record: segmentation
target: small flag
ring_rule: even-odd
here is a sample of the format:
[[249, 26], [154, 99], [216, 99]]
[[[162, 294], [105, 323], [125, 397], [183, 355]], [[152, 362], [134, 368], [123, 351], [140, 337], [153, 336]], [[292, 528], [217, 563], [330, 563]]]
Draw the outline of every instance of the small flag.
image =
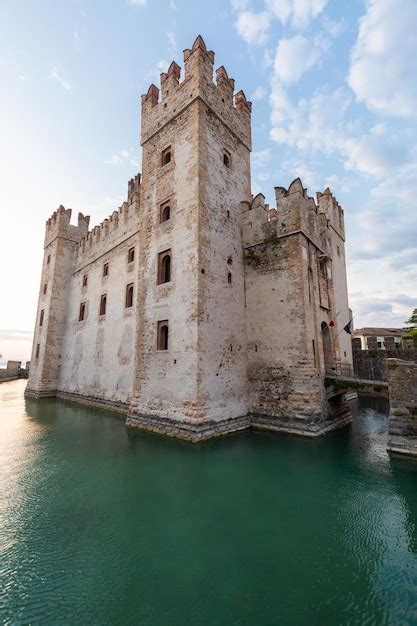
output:
[[350, 320], [344, 327], [344, 331], [349, 334], [351, 334], [351, 325], [352, 321]]

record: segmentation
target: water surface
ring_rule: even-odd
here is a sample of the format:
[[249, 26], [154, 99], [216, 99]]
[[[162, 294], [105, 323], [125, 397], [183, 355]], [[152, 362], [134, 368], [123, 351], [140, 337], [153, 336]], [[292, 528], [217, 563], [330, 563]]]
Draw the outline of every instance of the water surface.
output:
[[353, 425], [316, 441], [281, 435], [246, 433], [201, 444], [190, 444], [126, 429], [122, 419], [102, 411], [55, 400], [23, 401], [24, 380], [0, 384], [0, 460], [1, 482], [0, 523], [0, 569], [1, 581], [0, 622], [7, 624], [142, 624], [147, 626], [224, 625], [251, 625], [417, 624], [417, 462], [391, 460], [385, 452], [387, 417], [384, 401], [361, 400]]

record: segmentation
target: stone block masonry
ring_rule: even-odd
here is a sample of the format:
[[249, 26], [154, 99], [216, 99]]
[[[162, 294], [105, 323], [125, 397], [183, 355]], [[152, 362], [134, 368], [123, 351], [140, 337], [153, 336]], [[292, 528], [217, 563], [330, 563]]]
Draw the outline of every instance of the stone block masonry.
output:
[[329, 399], [324, 388], [325, 368], [337, 362], [351, 364], [350, 336], [340, 333], [349, 320], [344, 249], [344, 211], [329, 189], [310, 198], [300, 179], [275, 190], [277, 208], [269, 208], [262, 194], [251, 195], [251, 104], [222, 65], [214, 72], [214, 54], [199, 35], [191, 48], [184, 51], [184, 73], [174, 61], [161, 76], [159, 87], [151, 85], [141, 100], [142, 173], [129, 182], [126, 202], [101, 224], [89, 229], [89, 218], [79, 214], [77, 226], [70, 224], [71, 210], [60, 207], [47, 223], [37, 318], [27, 396], [56, 396], [128, 413], [126, 425], [196, 441], [253, 427], [317, 436], [344, 424], [351, 419], [342, 395]]
[[390, 403], [390, 408], [388, 438], [387, 448], [390, 453], [397, 454], [417, 456], [417, 363], [392, 358], [387, 360], [386, 364], [388, 376], [388, 380]]

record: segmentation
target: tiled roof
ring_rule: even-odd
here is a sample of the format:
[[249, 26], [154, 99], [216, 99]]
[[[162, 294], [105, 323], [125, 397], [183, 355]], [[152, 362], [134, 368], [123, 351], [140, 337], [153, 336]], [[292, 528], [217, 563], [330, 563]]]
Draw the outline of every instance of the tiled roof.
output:
[[387, 328], [367, 327], [359, 329], [354, 330], [354, 337], [367, 336], [381, 336], [386, 337], [405, 336], [409, 336], [406, 330], [399, 328]]

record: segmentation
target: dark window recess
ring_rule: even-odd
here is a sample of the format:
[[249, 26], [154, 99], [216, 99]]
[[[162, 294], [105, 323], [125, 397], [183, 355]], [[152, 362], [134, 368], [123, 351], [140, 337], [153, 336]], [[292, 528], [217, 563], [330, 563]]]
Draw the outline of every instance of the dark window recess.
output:
[[135, 249], [136, 248], [132, 247], [128, 250], [128, 263], [130, 263], [134, 261], [135, 253]]
[[79, 315], [79, 321], [83, 321], [85, 317], [85, 302], [83, 302], [80, 304]]
[[166, 202], [160, 206], [160, 223], [166, 222], [166, 221], [170, 220], [170, 215], [171, 211], [169, 202]]
[[223, 163], [226, 167], [230, 167], [231, 157], [229, 152], [225, 151], [223, 153]]
[[230, 212], [231, 211], [227, 210], [227, 218], [230, 219]]
[[103, 277], [107, 276], [109, 273], [109, 264], [107, 263], [106, 262], [103, 266]]
[[227, 260], [227, 263], [230, 265], [232, 265], [232, 258], [230, 255]]
[[50, 257], [51, 259], [50, 255], [48, 255], [47, 260], [47, 264], [50, 264]]
[[88, 278], [88, 276], [86, 275], [83, 276], [82, 285], [83, 287], [87, 286]]
[[47, 283], [45, 283], [43, 289], [43, 294], [46, 294], [47, 292]]
[[125, 308], [129, 308], [133, 306], [133, 297], [134, 287], [133, 283], [131, 283], [127, 285], [126, 289]]
[[232, 282], [232, 275], [229, 271], [228, 273], [228, 283], [231, 284]]
[[158, 255], [158, 284], [166, 283], [171, 281], [171, 250], [167, 250], [162, 252]]
[[39, 325], [40, 326], [44, 325], [43, 324], [44, 318], [44, 310], [41, 310], [40, 314]]
[[106, 311], [107, 295], [105, 294], [101, 295], [100, 304], [99, 314], [101, 315], [105, 315]]
[[157, 350], [168, 350], [168, 340], [169, 336], [168, 321], [164, 320], [158, 322], [157, 335]]
[[166, 165], [171, 162], [171, 145], [162, 152], [161, 162], [162, 166]]
[[40, 344], [37, 344], [36, 348], [36, 352], [35, 357], [37, 359], [39, 358], [40, 348]]

